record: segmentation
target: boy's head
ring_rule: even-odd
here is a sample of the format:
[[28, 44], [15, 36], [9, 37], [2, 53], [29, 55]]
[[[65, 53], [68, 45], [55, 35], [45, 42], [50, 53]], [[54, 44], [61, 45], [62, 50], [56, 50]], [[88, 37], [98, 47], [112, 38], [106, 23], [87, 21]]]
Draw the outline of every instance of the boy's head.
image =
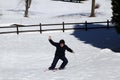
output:
[[59, 41], [60, 47], [63, 47], [65, 45], [65, 41], [62, 39]]

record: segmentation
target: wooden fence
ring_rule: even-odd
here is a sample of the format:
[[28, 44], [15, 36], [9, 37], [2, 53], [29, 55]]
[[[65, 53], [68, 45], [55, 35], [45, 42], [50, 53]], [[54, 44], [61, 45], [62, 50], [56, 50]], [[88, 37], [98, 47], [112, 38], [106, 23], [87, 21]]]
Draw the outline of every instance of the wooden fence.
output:
[[[82, 23], [67, 23], [63, 22], [58, 24], [44, 24], [40, 23], [39, 25], [25, 25], [13, 24], [12, 26], [8, 26], [0, 27], [0, 31], [2, 29], [10, 30], [9, 29], [13, 28], [16, 30], [12, 31], [4, 31], [0, 32], [0, 34], [16, 33], [19, 34], [19, 33], [28, 32], [40, 32], [38, 33], [42, 34], [42, 32], [49, 31], [60, 31], [65, 32], [65, 30], [81, 30], [82, 29], [86, 31], [89, 29], [99, 29], [106, 28], [107, 29], [114, 28], [114, 26], [110, 26], [111, 21], [107, 20], [108, 21], [96, 22], [88, 22], [86, 21]], [[104, 23], [107, 25], [105, 26], [101, 25], [100, 27], [95, 26], [93, 27], [88, 27], [90, 23], [91, 24], [98, 24], [99, 26], [99, 23]], [[20, 28], [24, 28], [22, 27], [26, 28], [25, 27], [29, 29], [31, 27], [36, 28], [34, 27], [39, 27], [39, 29], [35, 30], [19, 30]], [[48, 28], [50, 29], [43, 29], [44, 26], [63, 26], [60, 28], [52, 27], [52, 29]], [[80, 24], [84, 25], [82, 27], [78, 26], [80, 27], [73, 27], [71, 28], [67, 27], [67, 28], [64, 26], [69, 25], [82, 25]]]

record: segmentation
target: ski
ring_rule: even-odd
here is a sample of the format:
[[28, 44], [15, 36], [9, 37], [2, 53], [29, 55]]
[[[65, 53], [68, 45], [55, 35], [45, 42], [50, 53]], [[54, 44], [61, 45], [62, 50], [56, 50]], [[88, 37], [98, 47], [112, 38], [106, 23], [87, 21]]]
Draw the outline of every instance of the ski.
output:
[[46, 69], [45, 68], [44, 72], [51, 71], [55, 72], [59, 70], [59, 68], [56, 68], [52, 70]]

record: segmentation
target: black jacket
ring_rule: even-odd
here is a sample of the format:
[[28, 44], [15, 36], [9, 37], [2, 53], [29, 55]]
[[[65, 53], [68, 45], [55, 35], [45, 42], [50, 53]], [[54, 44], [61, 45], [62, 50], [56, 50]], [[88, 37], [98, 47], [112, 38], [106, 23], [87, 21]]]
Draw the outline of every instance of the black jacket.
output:
[[52, 45], [56, 47], [56, 50], [55, 55], [57, 56], [61, 56], [59, 57], [65, 56], [65, 50], [69, 51], [69, 52], [73, 53], [73, 50], [71, 49], [66, 45], [65, 45], [62, 47], [60, 47], [60, 43], [57, 43], [55, 42], [51, 39], [49, 39], [49, 41]]

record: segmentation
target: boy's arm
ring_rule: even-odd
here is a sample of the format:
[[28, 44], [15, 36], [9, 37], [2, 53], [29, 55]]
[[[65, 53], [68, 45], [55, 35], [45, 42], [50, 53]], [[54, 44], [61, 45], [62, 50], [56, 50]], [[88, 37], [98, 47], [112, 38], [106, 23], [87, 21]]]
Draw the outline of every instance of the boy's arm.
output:
[[67, 46], [66, 45], [66, 50], [72, 53], [74, 53], [74, 51], [70, 48]]
[[56, 46], [58, 44], [56, 43], [52, 40], [51, 36], [50, 35], [48, 39], [50, 43], [54, 46]]

